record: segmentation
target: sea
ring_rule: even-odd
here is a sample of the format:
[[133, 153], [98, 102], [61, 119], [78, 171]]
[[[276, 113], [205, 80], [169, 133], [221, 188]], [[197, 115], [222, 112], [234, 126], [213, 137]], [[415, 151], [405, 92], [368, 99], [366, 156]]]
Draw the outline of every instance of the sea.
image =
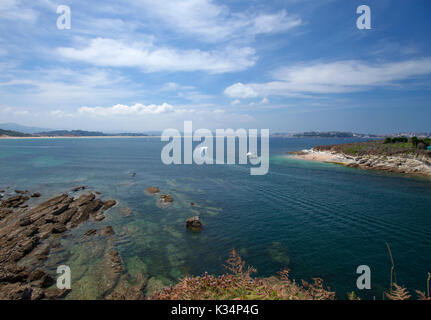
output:
[[[88, 188], [80, 192], [98, 191], [102, 199], [115, 199], [119, 204], [106, 212], [105, 220], [98, 222], [88, 222], [69, 232], [68, 236], [60, 239], [62, 250], [52, 254], [54, 258], [51, 268], [60, 263], [70, 266], [72, 273], [72, 299], [99, 299], [101, 293], [92, 287], [99, 281], [102, 270], [94, 270], [102, 251], [94, 249], [108, 245], [102, 237], [90, 249], [81, 239], [88, 229], [112, 226], [116, 234], [112, 244], [119, 252], [126, 271], [132, 277], [138, 272], [144, 275], [154, 287], [175, 284], [184, 275], [221, 274], [226, 272], [224, 265], [232, 249], [236, 250], [247, 264], [257, 268], [256, 277], [269, 277], [286, 268], [297, 282], [322, 278], [326, 286], [335, 291], [338, 299], [345, 299], [352, 290], [363, 299], [383, 299], [390, 286], [392, 265], [388, 245], [391, 250], [395, 268], [394, 281], [410, 290], [426, 291], [428, 274], [431, 270], [431, 180], [427, 178], [349, 168], [339, 165], [292, 159], [287, 153], [322, 145], [354, 142], [362, 139], [320, 138], [280, 138], [270, 138], [270, 167], [267, 175], [251, 176], [249, 165], [164, 165], [161, 160], [161, 150], [167, 144], [158, 138], [102, 138], [32, 139], [0, 140], [0, 190], [4, 189], [6, 197], [16, 189], [42, 192], [41, 199], [31, 201], [42, 201], [66, 192], [81, 184]], [[357, 289], [358, 266], [369, 266], [371, 273], [371, 289]], [[158, 186], [163, 194], [172, 194], [174, 201], [168, 206], [159, 204], [158, 196], [150, 195], [144, 190], [151, 186]], [[186, 218], [199, 216], [204, 226], [202, 232], [191, 232], [185, 228]]]

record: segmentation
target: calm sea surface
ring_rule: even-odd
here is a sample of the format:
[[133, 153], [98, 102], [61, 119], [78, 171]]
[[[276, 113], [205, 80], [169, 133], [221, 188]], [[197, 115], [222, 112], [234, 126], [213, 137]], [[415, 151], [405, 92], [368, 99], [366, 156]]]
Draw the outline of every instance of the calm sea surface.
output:
[[[89, 223], [74, 229], [70, 238], [62, 240], [68, 254], [64, 262], [71, 265], [73, 278], [77, 281], [86, 277], [90, 266], [98, 256], [79, 255], [79, 237], [90, 228], [111, 225], [116, 232], [116, 245], [130, 275], [140, 271], [150, 278], [169, 284], [185, 274], [224, 273], [223, 264], [232, 248], [236, 248], [247, 263], [258, 269], [258, 276], [270, 276], [288, 266], [294, 278], [308, 280], [320, 276], [337, 294], [338, 298], [345, 298], [347, 292], [354, 290], [363, 298], [380, 298], [389, 285], [391, 265], [385, 242], [390, 244], [395, 261], [397, 282], [411, 289], [425, 290], [427, 273], [431, 271], [431, 181], [424, 178], [408, 178], [400, 175], [365, 171], [340, 166], [289, 159], [284, 152], [309, 148], [321, 144], [345, 143], [353, 140], [337, 139], [297, 139], [271, 138], [270, 143], [270, 170], [266, 176], [250, 176], [249, 166], [233, 165], [217, 165], [207, 166], [187, 165], [167, 166], [162, 164], [160, 158], [161, 149], [166, 144], [157, 139], [72, 139], [0, 140], [0, 189], [8, 187], [42, 192], [44, 200], [78, 185], [86, 185], [89, 189], [101, 192], [104, 199], [111, 198], [118, 200], [119, 204], [106, 214], [106, 219], [98, 224]], [[372, 289], [366, 293], [356, 290], [356, 267], [367, 264], [372, 270]], [[173, 194], [174, 202], [168, 209], [159, 207], [156, 198], [146, 194], [145, 189], [150, 186], [159, 186], [163, 193]], [[189, 232], [185, 229], [185, 219], [198, 214], [206, 227], [201, 234]], [[81, 297], [91, 297], [91, 293], [84, 293]], [[133, 178], [129, 172], [137, 172]]]

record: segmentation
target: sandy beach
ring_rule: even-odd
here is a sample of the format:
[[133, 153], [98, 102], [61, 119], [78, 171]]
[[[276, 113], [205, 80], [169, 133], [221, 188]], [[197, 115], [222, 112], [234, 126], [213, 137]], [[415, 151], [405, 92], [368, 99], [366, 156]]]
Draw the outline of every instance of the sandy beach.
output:
[[345, 163], [347, 159], [339, 155], [328, 152], [320, 151], [315, 151], [311, 149], [309, 150], [304, 150], [291, 154], [290, 158], [305, 160], [321, 162], [330, 162]]

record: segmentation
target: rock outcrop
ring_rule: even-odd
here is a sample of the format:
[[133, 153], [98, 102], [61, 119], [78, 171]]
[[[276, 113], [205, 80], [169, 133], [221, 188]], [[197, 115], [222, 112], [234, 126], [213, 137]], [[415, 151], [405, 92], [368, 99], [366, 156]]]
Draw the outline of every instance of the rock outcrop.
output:
[[163, 194], [159, 197], [161, 198], [159, 199], [161, 203], [169, 203], [173, 202], [173, 198], [172, 195], [168, 194], [168, 195]]
[[[54, 245], [55, 239], [68, 231], [89, 220], [97, 221], [102, 216], [105, 209], [113, 205], [112, 199], [107, 205], [92, 193], [73, 198], [65, 194], [55, 197], [32, 208], [24, 208], [23, 204], [30, 198], [23, 195], [15, 196], [0, 202], [0, 299], [56, 299], [64, 297], [68, 292], [54, 288], [49, 288], [55, 281], [44, 268], [43, 263], [51, 252], [62, 250]], [[121, 260], [117, 252], [111, 251], [106, 259], [113, 267], [115, 272], [119, 272], [121, 268]]]
[[187, 229], [194, 231], [201, 231], [203, 226], [198, 216], [195, 216], [188, 219], [187, 218], [186, 225]]
[[155, 194], [160, 192], [160, 189], [158, 187], [152, 186], [150, 188], [149, 186], [146, 190], [147, 193], [151, 194]]
[[297, 152], [290, 153], [295, 158], [314, 161], [331, 163], [343, 165], [349, 167], [370, 170], [374, 170], [397, 173], [431, 176], [431, 160], [428, 156], [422, 155], [396, 154], [398, 155], [376, 155], [374, 154], [355, 156], [350, 155], [329, 149], [329, 150], [312, 149], [310, 150], [304, 150]]

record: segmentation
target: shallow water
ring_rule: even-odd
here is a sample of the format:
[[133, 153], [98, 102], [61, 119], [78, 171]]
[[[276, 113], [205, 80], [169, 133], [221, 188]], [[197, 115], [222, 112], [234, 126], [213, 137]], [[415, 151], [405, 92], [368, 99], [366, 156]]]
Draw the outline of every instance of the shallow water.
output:
[[[61, 240], [64, 248], [61, 258], [51, 260], [52, 265], [62, 262], [71, 265], [73, 281], [80, 282], [80, 287], [73, 291], [74, 297], [94, 298], [90, 279], [98, 271], [93, 268], [105, 243], [100, 239], [94, 239], [91, 248], [82, 241], [82, 233], [91, 228], [112, 225], [117, 233], [113, 245], [118, 249], [129, 273], [142, 272], [148, 277], [166, 284], [172, 283], [185, 274], [224, 273], [222, 266], [232, 248], [236, 248], [247, 262], [258, 269], [258, 276], [269, 276], [288, 266], [295, 279], [309, 279], [320, 276], [337, 294], [339, 298], [345, 298], [347, 292], [354, 290], [363, 298], [381, 298], [383, 290], [388, 288], [391, 266], [385, 242], [390, 244], [395, 261], [397, 282], [411, 289], [425, 290], [427, 273], [431, 268], [431, 181], [427, 179], [353, 169], [340, 166], [289, 159], [284, 152], [310, 148], [319, 144], [344, 143], [353, 140], [337, 139], [271, 139], [270, 172], [265, 176], [250, 176], [249, 166], [231, 165], [198, 166], [194, 165], [164, 166], [159, 157], [164, 144], [157, 139], [132, 138], [128, 139], [66, 139], [0, 140], [0, 189], [8, 187], [42, 192], [44, 200], [80, 184], [101, 192], [104, 199], [115, 198], [120, 204], [109, 211], [104, 221], [96, 224], [88, 223], [75, 229], [69, 238]], [[372, 290], [360, 293], [356, 288], [356, 267], [364, 264], [370, 266], [372, 273]], [[157, 205], [157, 198], [146, 194], [145, 189], [153, 185], [173, 195], [174, 203], [165, 209]], [[185, 219], [198, 214], [206, 226], [201, 234], [189, 232], [185, 229]], [[130, 172], [136, 172], [136, 177], [131, 177]]]

